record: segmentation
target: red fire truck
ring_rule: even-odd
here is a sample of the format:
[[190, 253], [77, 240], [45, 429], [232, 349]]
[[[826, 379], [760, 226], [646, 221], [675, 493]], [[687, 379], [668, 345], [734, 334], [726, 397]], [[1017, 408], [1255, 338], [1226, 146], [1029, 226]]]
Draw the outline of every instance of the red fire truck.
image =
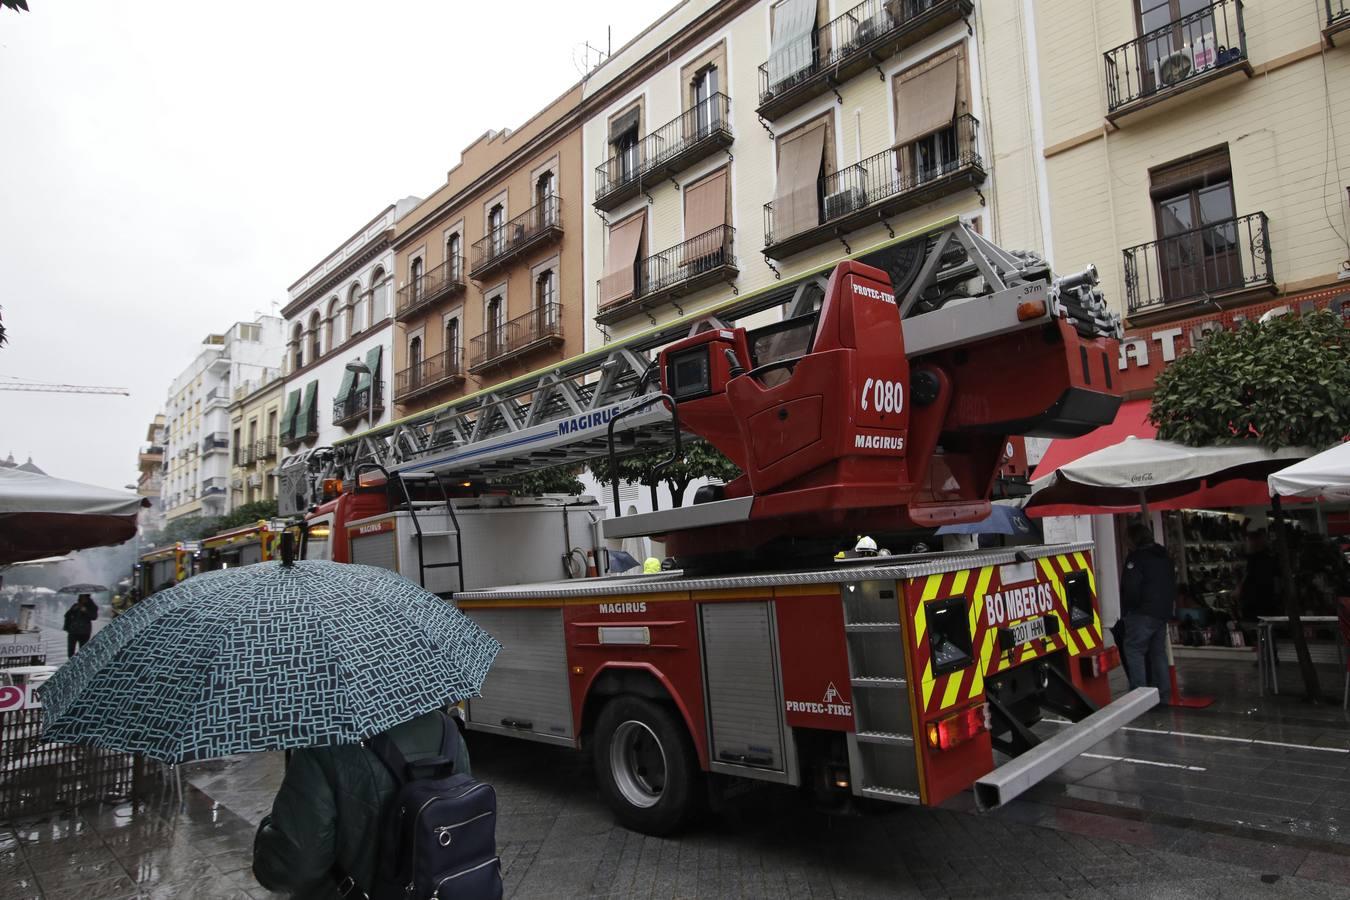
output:
[[137, 580], [142, 596], [148, 596], [165, 587], [174, 585], [195, 574], [228, 567], [270, 561], [278, 556], [280, 544], [280, 531], [264, 520], [254, 524], [218, 533], [200, 541], [182, 542], [148, 551], [138, 558]]
[[[749, 330], [717, 318], [662, 346], [623, 402], [586, 410], [614, 376], [603, 369], [548, 422], [533, 415], [556, 396], [558, 381], [540, 381], [529, 404], [481, 399], [393, 426], [382, 445], [368, 435], [344, 450], [345, 493], [312, 512], [311, 526], [327, 530], [326, 556], [394, 568], [455, 602], [504, 645], [479, 697], [467, 702], [467, 727], [591, 752], [603, 792], [621, 822], [657, 835], [680, 827], [714, 787], [739, 779], [797, 786], [836, 806], [866, 799], [931, 806], [973, 786], [982, 808], [1004, 803], [1156, 702], [1156, 691], [1138, 690], [1112, 702], [1106, 677], [1118, 659], [1105, 645], [1088, 544], [835, 559], [835, 550], [859, 533], [903, 535], [982, 518], [1010, 434], [1079, 435], [1112, 418], [1120, 398], [1111, 383], [1120, 327], [1104, 311], [1093, 273], [1055, 280], [1041, 260], [1011, 255], [966, 234], [963, 254], [930, 242], [917, 260], [927, 273], [902, 285], [886, 271], [851, 260], [827, 271], [817, 301], [774, 324]], [[702, 490], [690, 506], [622, 517], [615, 485], [611, 515], [587, 497], [505, 501], [476, 491], [483, 476], [638, 446], [657, 429], [678, 455], [682, 433], [706, 440], [741, 467], [741, 478]], [[608, 543], [638, 536], [659, 539], [680, 568], [652, 575], [583, 577]], [[1032, 729], [1045, 709], [1078, 723], [1044, 742]], [[384, 461], [359, 459], [374, 447], [384, 448]]]

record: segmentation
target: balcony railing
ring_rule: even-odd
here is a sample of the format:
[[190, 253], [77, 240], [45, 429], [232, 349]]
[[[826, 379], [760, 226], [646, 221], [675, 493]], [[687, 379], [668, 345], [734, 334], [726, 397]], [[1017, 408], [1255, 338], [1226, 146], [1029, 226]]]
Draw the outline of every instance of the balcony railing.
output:
[[777, 48], [769, 60], [759, 67], [759, 116], [771, 120], [841, 83], [949, 24], [969, 15], [974, 8], [970, 0], [866, 0], [792, 44]]
[[982, 183], [986, 175], [978, 147], [978, 120], [968, 114], [959, 115], [951, 127], [898, 149], [890, 149], [818, 180], [818, 217], [814, 225], [779, 221], [772, 202], [764, 205], [765, 256], [779, 259], [907, 209]]
[[1128, 314], [1146, 313], [1168, 306], [1274, 285], [1267, 217], [1262, 211], [1207, 225], [1123, 250]]
[[395, 318], [401, 320], [439, 299], [453, 295], [464, 290], [464, 261], [462, 257], [457, 256], [433, 268], [397, 291]]
[[395, 399], [401, 402], [418, 395], [452, 383], [463, 380], [464, 374], [462, 367], [462, 348], [455, 347], [427, 358], [395, 374]]
[[208, 454], [217, 451], [229, 449], [229, 438], [228, 434], [221, 432], [209, 434], [204, 437], [201, 444], [201, 453]]
[[318, 418], [317, 409], [312, 409], [306, 414], [296, 416], [297, 428], [294, 433], [282, 432], [281, 437], [282, 444], [293, 445], [318, 436]]
[[1175, 92], [1197, 85], [1214, 74], [1231, 67], [1248, 66], [1242, 0], [1216, 0], [1202, 9], [1105, 52], [1106, 83], [1109, 115], [1162, 94]]
[[256, 459], [260, 460], [274, 458], [277, 456], [277, 438], [274, 434], [256, 442], [254, 447]]
[[641, 192], [643, 184], [662, 180], [706, 157], [718, 149], [729, 146], [733, 142], [729, 114], [729, 97], [718, 92], [649, 134], [639, 142], [635, 149], [615, 156], [598, 166], [595, 172], [595, 208], [607, 211]]
[[228, 480], [221, 476], [204, 479], [201, 483], [201, 496], [205, 497], [209, 496], [226, 494], [228, 486]]
[[474, 259], [470, 274], [474, 278], [479, 278], [509, 262], [516, 254], [534, 245], [558, 236], [562, 234], [561, 201], [557, 195], [549, 195], [531, 208], [473, 244]]
[[469, 371], [486, 368], [541, 347], [561, 343], [563, 338], [562, 307], [561, 303], [551, 302], [539, 306], [525, 314], [472, 338]]
[[737, 262], [733, 252], [734, 228], [723, 225], [641, 260], [638, 266], [635, 295], [624, 300], [601, 306], [595, 320], [604, 326], [639, 313], [660, 303], [718, 282], [734, 279], [738, 273]]
[[[343, 426], [353, 423], [371, 412], [371, 386], [355, 389], [345, 397], [334, 398], [332, 418], [334, 425]], [[374, 382], [374, 414], [378, 415], [384, 408], [383, 401], [384, 383], [381, 379]]]
[[1350, 28], [1350, 0], [1326, 0], [1326, 26], [1324, 32], [1330, 44], [1332, 35]]

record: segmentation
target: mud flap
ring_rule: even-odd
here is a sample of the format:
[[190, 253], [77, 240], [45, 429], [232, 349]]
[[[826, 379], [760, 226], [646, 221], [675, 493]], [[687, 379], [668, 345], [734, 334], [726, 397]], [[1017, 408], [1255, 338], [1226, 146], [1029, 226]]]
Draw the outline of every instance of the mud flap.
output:
[[1135, 689], [1050, 738], [1044, 740], [975, 782], [974, 789], [977, 809], [987, 811], [1002, 806], [1029, 789], [1072, 759], [1106, 738], [1158, 703], [1159, 697], [1157, 688], [1146, 687]]

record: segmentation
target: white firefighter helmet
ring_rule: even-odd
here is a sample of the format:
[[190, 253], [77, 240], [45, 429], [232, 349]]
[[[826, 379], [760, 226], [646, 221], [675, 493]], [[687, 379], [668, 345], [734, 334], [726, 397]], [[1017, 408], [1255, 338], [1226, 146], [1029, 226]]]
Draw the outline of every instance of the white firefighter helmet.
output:
[[869, 536], [864, 535], [859, 537], [854, 549], [855, 553], [861, 556], [872, 556], [877, 554], [878, 546], [874, 539]]

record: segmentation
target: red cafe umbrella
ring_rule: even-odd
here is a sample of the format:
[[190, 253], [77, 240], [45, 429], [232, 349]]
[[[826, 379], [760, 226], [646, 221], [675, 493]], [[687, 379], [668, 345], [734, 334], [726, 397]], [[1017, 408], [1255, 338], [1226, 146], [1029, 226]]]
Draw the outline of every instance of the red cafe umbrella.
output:
[[139, 509], [150, 504], [141, 496], [15, 469], [0, 469], [0, 565], [63, 554], [84, 548], [119, 544], [135, 536]]

